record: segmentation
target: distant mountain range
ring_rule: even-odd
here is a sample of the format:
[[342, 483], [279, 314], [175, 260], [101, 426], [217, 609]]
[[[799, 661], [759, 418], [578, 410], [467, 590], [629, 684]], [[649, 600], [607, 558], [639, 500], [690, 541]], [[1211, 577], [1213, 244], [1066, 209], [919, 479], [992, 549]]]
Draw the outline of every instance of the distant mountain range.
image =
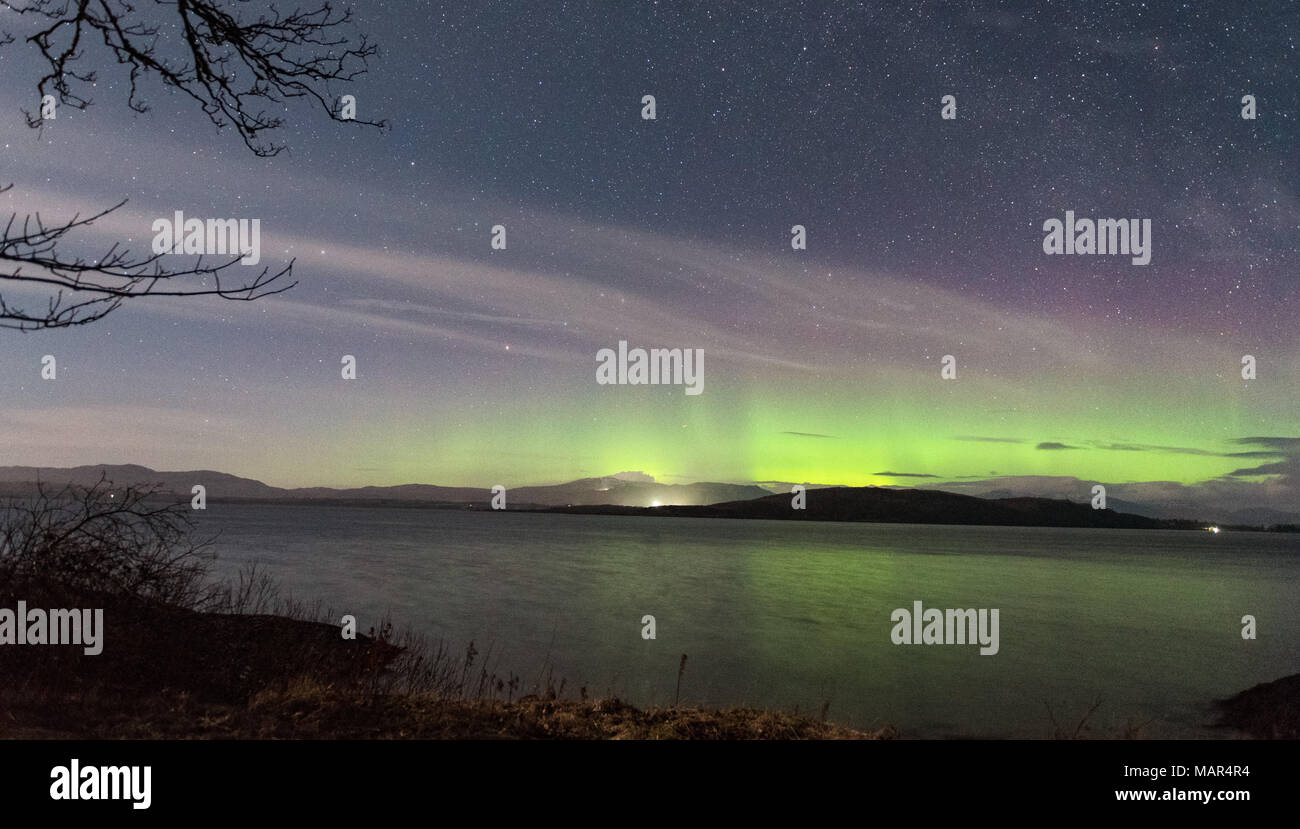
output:
[[[53, 485], [75, 484], [88, 487], [103, 478], [119, 486], [157, 485], [164, 491], [189, 497], [194, 484], [204, 485], [208, 501], [318, 501], [447, 504], [488, 504], [491, 498], [490, 489], [473, 487], [452, 487], [422, 484], [340, 489], [321, 487], [287, 489], [268, 485], [259, 481], [210, 470], [163, 472], [136, 465], [91, 465], [70, 468], [0, 467], [0, 494], [23, 494], [31, 491], [37, 481]], [[720, 483], [667, 484], [610, 477], [582, 479], [555, 485], [508, 488], [507, 507], [611, 504], [637, 506], [668, 504], [700, 505], [767, 496], [771, 491], [758, 486]]]
[[[507, 507], [569, 513], [937, 524], [960, 524], [1151, 529], [1201, 529], [1207, 522], [1146, 515], [1142, 505], [1111, 500], [1109, 505], [1123, 507], [1128, 511], [1094, 510], [1089, 503], [1038, 497], [981, 497], [938, 490], [885, 487], [832, 487], [807, 489], [805, 510], [792, 509], [790, 493], [773, 494], [761, 486], [723, 483], [662, 484], [637, 473], [585, 479], [555, 485], [508, 488]], [[209, 470], [163, 472], [136, 465], [92, 465], [69, 468], [0, 467], [0, 495], [24, 495], [32, 492], [39, 481], [51, 486], [73, 485], [90, 486], [105, 478], [116, 486], [151, 486], [188, 499], [195, 484], [204, 485], [208, 502], [312, 503], [490, 508], [490, 489], [419, 484], [341, 489], [323, 487], [279, 488], [251, 479]], [[1242, 511], [1241, 528], [1295, 523], [1291, 514], [1262, 509]]]

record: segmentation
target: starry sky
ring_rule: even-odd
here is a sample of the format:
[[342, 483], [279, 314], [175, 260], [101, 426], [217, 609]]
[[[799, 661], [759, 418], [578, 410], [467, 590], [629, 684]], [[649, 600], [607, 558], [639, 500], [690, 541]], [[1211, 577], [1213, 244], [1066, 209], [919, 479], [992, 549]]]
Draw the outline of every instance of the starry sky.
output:
[[[216, 469], [286, 486], [424, 483], [519, 486], [639, 470], [663, 482], [738, 481], [937, 486], [1087, 497], [1088, 481], [1124, 486], [1127, 497], [1294, 509], [1300, 498], [1298, 291], [1300, 267], [1300, 9], [1293, 3], [790, 3], [765, 9], [701, 2], [427, 3], [354, 3], [356, 25], [382, 47], [366, 75], [333, 91], [356, 95], [359, 117], [389, 121], [389, 131], [336, 122], [302, 104], [285, 107], [281, 156], [255, 158], [232, 131], [217, 131], [189, 100], [146, 80], [147, 114], [127, 109], [125, 74], [89, 45], [84, 60], [100, 71], [85, 112], [66, 107], [39, 132], [25, 126], [42, 68], [14, 13], [0, 10], [0, 25], [21, 37], [0, 50], [0, 183], [13, 181], [0, 209], [63, 219], [130, 200], [83, 235], [88, 252], [120, 239], [147, 252], [153, 219], [181, 210], [192, 216], [260, 218], [263, 265], [295, 262], [293, 291], [247, 304], [213, 299], [140, 300], [83, 329], [0, 335], [0, 464], [139, 463], [159, 469]], [[1152, 262], [1134, 267], [1126, 256], [1046, 256], [1042, 223], [1070, 210], [1080, 217], [1151, 219]], [[688, 397], [680, 386], [598, 386], [596, 352], [629, 341], [630, 346], [704, 349], [704, 394]], [[39, 379], [44, 354], [57, 356], [58, 380]], [[342, 355], [357, 356], [357, 380], [340, 377]], [[792, 250], [790, 228], [807, 227], [807, 250]], [[942, 96], [956, 96], [957, 118], [940, 119]], [[957, 379], [940, 378], [942, 356], [956, 357]], [[495, 224], [507, 227], [507, 249], [490, 248]], [[1241, 118], [1244, 94], [1257, 97], [1257, 119]], [[1258, 359], [1257, 378], [1241, 379], [1244, 354]], [[656, 96], [656, 120], [640, 117], [645, 94]], [[29, 296], [0, 281], [5, 298]]]

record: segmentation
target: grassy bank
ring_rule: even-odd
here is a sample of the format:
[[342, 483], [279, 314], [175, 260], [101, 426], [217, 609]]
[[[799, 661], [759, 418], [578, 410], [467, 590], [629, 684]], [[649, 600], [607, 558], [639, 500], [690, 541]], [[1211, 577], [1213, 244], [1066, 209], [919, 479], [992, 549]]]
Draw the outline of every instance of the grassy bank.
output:
[[3, 737], [22, 739], [533, 739], [673, 739], [720, 740], [887, 739], [895, 735], [889, 730], [869, 734], [789, 714], [763, 710], [639, 709], [615, 699], [583, 702], [526, 698], [515, 702], [452, 700], [420, 695], [360, 696], [302, 680], [283, 691], [270, 691], [257, 695], [245, 705], [225, 705], [199, 701], [183, 693], [169, 692], [133, 701], [71, 698], [62, 703], [78, 706], [79, 716], [51, 715], [48, 708], [19, 713], [19, 719], [0, 730]]
[[617, 700], [558, 700], [554, 686], [520, 698], [502, 698], [520, 684], [515, 677], [499, 678], [478, 664], [472, 646], [453, 661], [445, 651], [413, 639], [402, 646], [387, 640], [384, 633], [343, 640], [339, 626], [272, 614], [216, 613], [99, 595], [72, 596], [27, 583], [24, 597], [29, 606], [99, 606], [105, 608], [104, 650], [97, 656], [86, 656], [78, 646], [13, 646], [0, 648], [0, 673], [19, 680], [0, 687], [0, 738], [174, 739], [206, 738], [449, 739], [875, 739], [893, 736], [893, 731], [865, 733], [782, 712], [750, 709], [637, 708]]

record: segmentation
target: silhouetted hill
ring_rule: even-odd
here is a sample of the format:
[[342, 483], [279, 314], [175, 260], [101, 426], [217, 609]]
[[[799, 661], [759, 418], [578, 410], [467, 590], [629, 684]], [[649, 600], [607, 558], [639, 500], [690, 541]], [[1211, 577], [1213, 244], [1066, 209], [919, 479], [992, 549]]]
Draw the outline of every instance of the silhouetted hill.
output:
[[988, 499], [936, 490], [892, 489], [872, 487], [808, 490], [805, 510], [792, 509], [792, 495], [783, 494], [703, 506], [664, 506], [656, 508], [604, 507], [563, 507], [547, 511], [557, 512], [663, 516], [900, 523], [1124, 528], [1135, 529], [1199, 529], [1199, 522], [1156, 519], [1108, 510], [1094, 510], [1090, 504], [1053, 499], [1025, 497]]

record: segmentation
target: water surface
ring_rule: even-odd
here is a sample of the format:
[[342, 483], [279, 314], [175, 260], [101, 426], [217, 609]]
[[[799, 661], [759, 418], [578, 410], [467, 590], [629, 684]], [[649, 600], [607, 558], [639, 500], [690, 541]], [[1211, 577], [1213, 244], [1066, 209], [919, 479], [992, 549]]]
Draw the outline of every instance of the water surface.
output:
[[[205, 529], [220, 529], [218, 573], [226, 576], [254, 559], [295, 594], [357, 616], [363, 632], [387, 611], [398, 621], [462, 647], [472, 639], [481, 653], [491, 644], [499, 672], [514, 671], [530, 683], [545, 663], [569, 686], [645, 704], [672, 703], [680, 654], [689, 654], [681, 691], [684, 703], [773, 706], [817, 714], [828, 701], [830, 719], [859, 728], [895, 724], [908, 736], [1052, 737], [1052, 717], [1069, 732], [1099, 699], [1087, 734], [1113, 737], [1130, 724], [1143, 723], [1148, 737], [1232, 736], [1205, 728], [1208, 701], [1300, 670], [1300, 536], [1280, 534], [940, 526], [586, 516], [423, 509], [212, 504], [201, 519]], [[981, 657], [977, 646], [893, 645], [890, 613], [917, 600], [937, 608], [999, 608], [1000, 652]], [[1258, 640], [1242, 640], [1240, 619], [1249, 613], [1258, 619]], [[657, 639], [641, 639], [643, 615], [656, 616]]]

